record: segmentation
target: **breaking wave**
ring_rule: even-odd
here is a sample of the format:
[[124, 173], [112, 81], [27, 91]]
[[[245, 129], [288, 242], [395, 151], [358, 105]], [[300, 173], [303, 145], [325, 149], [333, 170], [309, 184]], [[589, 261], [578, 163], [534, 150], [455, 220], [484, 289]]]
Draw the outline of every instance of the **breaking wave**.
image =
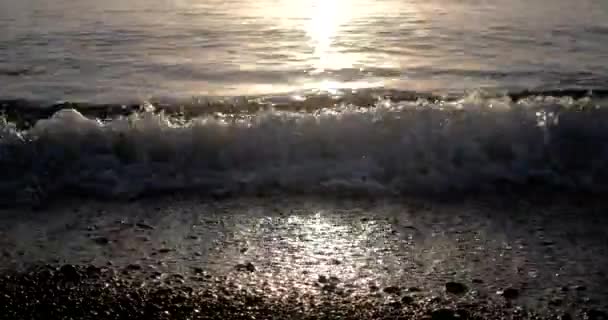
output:
[[136, 110], [130, 110], [98, 117], [69, 105], [63, 105], [52, 114], [25, 125], [8, 115], [0, 120], [0, 201], [4, 203], [35, 203], [70, 194], [123, 199], [153, 194], [188, 191], [205, 195], [280, 192], [311, 193], [354, 193], [392, 195], [423, 193], [495, 192], [506, 186], [515, 188], [533, 185], [549, 189], [589, 192], [608, 192], [608, 115], [603, 96], [537, 94], [490, 96], [475, 93], [461, 98], [440, 98], [422, 95], [400, 99], [376, 96], [367, 103], [356, 104], [351, 101], [333, 99], [334, 105], [315, 108], [281, 108], [281, 103], [269, 103], [258, 111], [224, 112], [217, 108], [189, 115], [147, 104]]

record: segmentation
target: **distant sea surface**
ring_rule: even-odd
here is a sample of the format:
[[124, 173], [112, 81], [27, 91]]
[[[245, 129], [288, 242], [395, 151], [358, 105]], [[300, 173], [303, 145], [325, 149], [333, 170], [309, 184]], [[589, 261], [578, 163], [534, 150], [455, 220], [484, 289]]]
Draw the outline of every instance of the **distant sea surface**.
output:
[[415, 91], [458, 91], [485, 88], [513, 89], [606, 88], [608, 80], [608, 2], [601, 0], [268, 0], [253, 1], [233, 0], [19, 0], [0, 0], [0, 97], [109, 103], [165, 97], [231, 96], [286, 93], [304, 90], [373, 87], [384, 87]]

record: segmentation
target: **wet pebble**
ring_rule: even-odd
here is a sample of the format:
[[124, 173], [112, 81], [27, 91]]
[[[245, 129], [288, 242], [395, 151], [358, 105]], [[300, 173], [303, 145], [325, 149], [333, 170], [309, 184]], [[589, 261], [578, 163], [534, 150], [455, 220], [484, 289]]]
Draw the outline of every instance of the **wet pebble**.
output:
[[432, 311], [431, 315], [431, 319], [434, 320], [445, 320], [460, 319], [460, 318], [456, 313], [454, 310], [442, 308], [443, 309], [439, 309]]
[[148, 224], [143, 222], [138, 222], [140, 223], [136, 223], [136, 226], [141, 229], [148, 230], [153, 230], [156, 228]]
[[136, 264], [129, 264], [126, 268], [127, 271], [137, 271], [142, 269], [142, 267], [140, 265]]
[[193, 267], [192, 269], [193, 273], [197, 274], [201, 274], [204, 273], [204, 269], [200, 267]]
[[506, 289], [498, 291], [497, 294], [503, 297], [508, 300], [512, 300], [518, 298], [519, 294], [519, 290], [518, 290], [514, 288], [506, 288]]
[[563, 304], [563, 300], [560, 298], [553, 298], [549, 301], [549, 305], [554, 307], [559, 306], [561, 306]]
[[254, 264], [250, 262], [242, 264], [237, 264], [236, 267], [237, 270], [240, 271], [255, 272], [256, 270], [256, 268]]
[[466, 293], [468, 289], [467, 286], [461, 283], [457, 282], [448, 282], [445, 284], [445, 288], [446, 292], [453, 294], [457, 294], [458, 295]]
[[64, 281], [76, 282], [80, 280], [80, 274], [76, 267], [72, 265], [64, 265], [60, 267], [59, 272], [60, 275]]
[[402, 290], [398, 287], [394, 286], [388, 286], [383, 289], [384, 292], [388, 294], [395, 294], [395, 295], [400, 293], [401, 291]]
[[408, 305], [414, 303], [414, 301], [415, 301], [413, 297], [409, 296], [403, 296], [401, 299], [401, 303]]
[[100, 275], [101, 273], [101, 268], [95, 267], [97, 266], [89, 265], [86, 269], [86, 274], [91, 277]]
[[107, 237], [103, 237], [104, 236], [100, 237], [96, 237], [92, 239], [96, 244], [101, 245], [106, 245], [110, 243], [110, 241]]

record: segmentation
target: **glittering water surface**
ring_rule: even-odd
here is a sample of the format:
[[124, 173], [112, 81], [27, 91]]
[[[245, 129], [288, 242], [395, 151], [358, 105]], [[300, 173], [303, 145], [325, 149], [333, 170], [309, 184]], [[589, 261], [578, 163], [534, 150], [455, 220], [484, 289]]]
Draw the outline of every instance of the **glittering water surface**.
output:
[[110, 0], [106, 1], [84, 0], [0, 0], [0, 97], [120, 102], [126, 99], [143, 99], [162, 96], [194, 96], [280, 93], [307, 89], [381, 86], [420, 91], [474, 89], [482, 87], [517, 88], [544, 87], [605, 87], [608, 74], [608, 6], [604, 0], [525, 0], [465, 1], [443, 0], [270, 0], [254, 1], [232, 0]]
[[[485, 297], [500, 299], [495, 293], [507, 287], [519, 288], [523, 295], [518, 302], [546, 306], [547, 298], [561, 297], [566, 305], [590, 299], [605, 301], [606, 239], [602, 226], [605, 222], [602, 206], [590, 203], [583, 209], [567, 201], [544, 206], [532, 205], [520, 200], [499, 206], [481, 201], [469, 201], [459, 204], [441, 204], [422, 201], [366, 200], [327, 200], [293, 197], [278, 199], [240, 199], [202, 203], [195, 201], [142, 201], [131, 204], [88, 203], [50, 210], [43, 216], [31, 217], [23, 213], [2, 212], [1, 239], [4, 247], [21, 254], [6, 258], [0, 267], [26, 265], [36, 261], [104, 265], [110, 261], [119, 268], [134, 263], [141, 266], [145, 281], [150, 284], [168, 281], [175, 272], [182, 274], [187, 282], [207, 282], [213, 282], [216, 275], [224, 276], [220, 287], [264, 292], [265, 296], [281, 298], [288, 293], [316, 295], [330, 292], [352, 297], [382, 294], [393, 285], [404, 291], [420, 291], [420, 296], [443, 295], [445, 281], [459, 281], [471, 288], [466, 297]], [[579, 292], [562, 290], [582, 285], [588, 290]], [[157, 276], [149, 277], [152, 272], [160, 272]]]

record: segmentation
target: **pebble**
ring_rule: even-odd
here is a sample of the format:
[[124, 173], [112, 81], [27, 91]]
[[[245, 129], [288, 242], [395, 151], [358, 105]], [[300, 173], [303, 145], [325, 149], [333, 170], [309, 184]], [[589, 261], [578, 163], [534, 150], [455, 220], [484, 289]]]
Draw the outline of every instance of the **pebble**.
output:
[[64, 266], [60, 267], [59, 272], [63, 279], [64, 280], [72, 282], [76, 282], [80, 280], [80, 274], [76, 267], [72, 265], [62, 265]]
[[98, 276], [100, 273], [101, 275], [101, 269], [95, 266], [91, 265], [90, 265], [86, 267], [86, 272], [88, 276]]
[[136, 223], [136, 226], [142, 229], [149, 230], [153, 230], [156, 228], [148, 224], [141, 222], [138, 223]]
[[502, 296], [503, 297], [508, 300], [512, 300], [517, 298], [519, 296], [519, 292], [517, 289], [513, 288], [507, 288], [503, 290], [497, 292], [497, 294]]
[[100, 245], [106, 245], [110, 243], [110, 240], [106, 237], [97, 237], [92, 239], [94, 242]]
[[444, 320], [461, 319], [457, 315], [453, 310], [449, 309], [441, 308], [443, 309], [439, 309], [432, 311], [431, 315], [431, 319], [434, 320]]
[[254, 264], [250, 262], [243, 264], [238, 264], [237, 263], [236, 268], [238, 271], [242, 271], [255, 272], [256, 270], [256, 268]]
[[453, 294], [457, 294], [458, 295], [466, 293], [468, 289], [464, 284], [456, 282], [448, 282], [445, 284], [445, 288], [446, 292]]
[[140, 265], [136, 264], [129, 264], [126, 268], [126, 270], [133, 271], [141, 270], [143, 268]]
[[409, 304], [407, 305], [414, 303], [414, 301], [415, 301], [413, 297], [409, 296], [403, 296], [401, 299], [401, 303], [405, 304]]
[[395, 295], [400, 293], [401, 291], [402, 290], [398, 287], [394, 286], [388, 286], [390, 287], [385, 287], [383, 291], [388, 294], [395, 294]]

